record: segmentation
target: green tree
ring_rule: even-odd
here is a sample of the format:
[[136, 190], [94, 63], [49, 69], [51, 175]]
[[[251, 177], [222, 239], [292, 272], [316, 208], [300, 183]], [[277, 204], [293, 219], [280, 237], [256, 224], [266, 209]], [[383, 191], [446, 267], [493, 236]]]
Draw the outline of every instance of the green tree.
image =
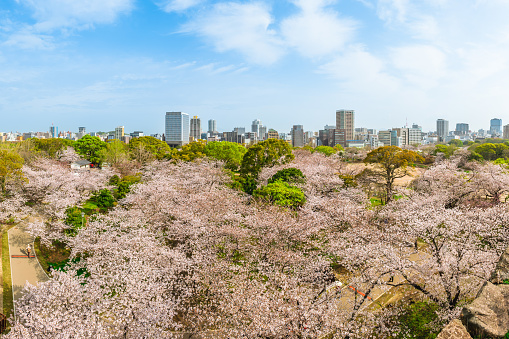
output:
[[448, 146], [443, 144], [440, 144], [436, 145], [434, 150], [433, 151], [433, 155], [437, 155], [439, 153], [443, 153], [446, 158], [449, 158], [452, 154], [453, 156], [454, 152], [458, 149], [455, 144], [451, 144]]
[[263, 186], [253, 192], [253, 196], [258, 199], [280, 206], [287, 207], [295, 209], [300, 207], [304, 205], [306, 201], [305, 195], [300, 188], [292, 186], [285, 182], [281, 181], [277, 181], [269, 184], [267, 186]]
[[239, 169], [243, 157], [247, 150], [243, 145], [236, 143], [224, 141], [214, 141], [207, 144], [204, 151], [207, 156], [225, 162], [225, 168], [235, 171]]
[[73, 145], [73, 141], [66, 139], [56, 138], [44, 139], [32, 138], [25, 141], [25, 142], [30, 141], [32, 146], [35, 151], [43, 153], [47, 156], [51, 158], [55, 158], [64, 150], [68, 147]]
[[168, 144], [165, 142], [150, 136], [142, 136], [144, 137], [133, 138], [129, 143], [129, 150], [132, 156], [137, 160], [145, 160], [139, 162], [145, 162], [146, 155], [140, 158], [140, 153], [147, 152], [160, 161], [172, 153], [172, 151]]
[[258, 143], [250, 147], [244, 155], [241, 164], [240, 171], [243, 176], [251, 176], [254, 178], [258, 178], [259, 174], [264, 167], [272, 167], [278, 164], [284, 164], [289, 162], [294, 159], [294, 155], [292, 153], [292, 147], [286, 141], [277, 139], [268, 139], [268, 140]]
[[65, 224], [71, 227], [71, 228], [66, 230], [65, 233], [69, 236], [74, 236], [79, 232], [77, 231], [83, 227], [85, 223], [85, 219], [83, 211], [79, 208], [74, 206], [75, 207], [70, 207], [65, 211], [66, 217], [64, 220]]
[[288, 183], [301, 183], [305, 181], [305, 176], [300, 169], [294, 168], [288, 168], [279, 171], [271, 177], [268, 181], [269, 184], [275, 182], [280, 181]]
[[337, 153], [338, 151], [338, 150], [332, 147], [326, 146], [319, 146], [315, 148], [315, 152], [318, 152], [323, 154], [327, 156], [330, 156]]
[[197, 140], [182, 146], [182, 149], [175, 153], [172, 158], [176, 160], [189, 161], [193, 161], [199, 158], [202, 158], [206, 156], [205, 152], [206, 142], [205, 140]]
[[449, 145], [453, 145], [457, 147], [461, 147], [463, 146], [463, 142], [461, 140], [457, 139], [452, 139], [449, 143]]
[[118, 140], [113, 140], [107, 143], [106, 142], [106, 147], [100, 150], [99, 154], [101, 159], [101, 163], [104, 162], [108, 163], [112, 166], [118, 168], [125, 164], [129, 161], [128, 150], [127, 146], [125, 143]]
[[367, 164], [374, 164], [374, 169], [365, 169], [364, 175], [370, 176], [383, 182], [385, 189], [385, 195], [384, 203], [387, 203], [391, 200], [392, 196], [394, 180], [408, 175], [408, 166], [412, 165], [417, 162], [423, 162], [424, 158], [414, 151], [404, 150], [395, 146], [383, 146], [385, 147], [380, 147], [368, 153], [364, 161]]
[[106, 148], [106, 143], [97, 137], [86, 135], [74, 143], [74, 148], [76, 152], [84, 157], [91, 162], [95, 164], [101, 164], [101, 151]]
[[116, 200], [110, 191], [111, 190], [105, 189], [103, 189], [97, 192], [94, 192], [89, 200], [99, 207], [102, 211], [106, 211], [106, 210], [115, 206]]
[[6, 150], [0, 150], [0, 188], [2, 193], [5, 194], [6, 190], [6, 184], [8, 180], [13, 178], [24, 179], [22, 169], [24, 162], [22, 157], [16, 153]]
[[490, 161], [495, 160], [499, 158], [509, 158], [509, 147], [502, 143], [485, 143], [475, 147], [474, 151], [482, 156], [486, 160]]

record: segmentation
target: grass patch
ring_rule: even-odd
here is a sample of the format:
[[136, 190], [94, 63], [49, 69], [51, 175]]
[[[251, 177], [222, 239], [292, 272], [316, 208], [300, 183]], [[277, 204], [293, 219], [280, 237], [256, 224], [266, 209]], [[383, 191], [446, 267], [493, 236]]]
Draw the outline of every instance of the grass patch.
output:
[[70, 251], [64, 243], [56, 241], [53, 242], [52, 246], [48, 247], [40, 243], [40, 238], [36, 238], [34, 242], [34, 246], [36, 254], [42, 267], [46, 272], [50, 273], [50, 268], [57, 269], [61, 266], [65, 266], [68, 262], [70, 255]]
[[[0, 235], [2, 243], [1, 253], [2, 259], [2, 275], [3, 297], [3, 314], [8, 318], [12, 315], [14, 307], [13, 302], [12, 285], [11, 270], [10, 259], [10, 255], [8, 242], [7, 227]], [[8, 322], [6, 332], [10, 331], [10, 326]]]

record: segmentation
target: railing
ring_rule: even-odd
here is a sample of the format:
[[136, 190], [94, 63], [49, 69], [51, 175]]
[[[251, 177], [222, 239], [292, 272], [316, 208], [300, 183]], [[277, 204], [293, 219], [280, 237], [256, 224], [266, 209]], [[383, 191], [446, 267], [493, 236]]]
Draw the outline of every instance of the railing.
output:
[[7, 326], [7, 318], [4, 314], [0, 313], [0, 333], [2, 333], [6, 330]]

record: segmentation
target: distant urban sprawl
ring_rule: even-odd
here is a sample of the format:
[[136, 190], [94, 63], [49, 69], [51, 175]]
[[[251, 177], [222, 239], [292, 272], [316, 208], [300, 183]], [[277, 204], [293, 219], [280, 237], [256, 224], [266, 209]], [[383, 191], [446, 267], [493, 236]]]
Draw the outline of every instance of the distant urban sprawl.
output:
[[[200, 117], [196, 116], [190, 118], [189, 114], [182, 112], [165, 112], [164, 134], [150, 134], [154, 138], [165, 141], [172, 147], [180, 147], [186, 144], [200, 139], [208, 141], [226, 141], [244, 144], [250, 144], [269, 139], [278, 139], [285, 140], [294, 147], [313, 146], [337, 146], [362, 148], [368, 146], [375, 148], [383, 146], [396, 146], [401, 147], [409, 145], [447, 143], [454, 139], [465, 141], [472, 141], [490, 138], [500, 138], [509, 139], [509, 124], [502, 127], [502, 119], [495, 118], [491, 119], [489, 129], [470, 130], [468, 123], [457, 123], [454, 130], [450, 130], [448, 120], [442, 119], [436, 120], [436, 131], [423, 132], [422, 127], [417, 124], [410, 126], [398, 127], [387, 130], [380, 130], [362, 127], [355, 127], [355, 110], [336, 110], [336, 125], [326, 125], [320, 131], [305, 131], [304, 125], [294, 125], [288, 133], [277, 131], [264, 125], [257, 119], [252, 122], [250, 130], [243, 127], [236, 127], [230, 132], [219, 132], [217, 121], [212, 119], [208, 121], [207, 132], [203, 130]], [[98, 136], [102, 141], [118, 140], [128, 143], [133, 138], [145, 136], [142, 130], [126, 133], [122, 125], [109, 132], [87, 132], [85, 127], [79, 127], [77, 132], [65, 131], [59, 131], [58, 126], [51, 125], [48, 132], [0, 132], [0, 141], [21, 141], [31, 138], [63, 138], [77, 141], [85, 135]]]

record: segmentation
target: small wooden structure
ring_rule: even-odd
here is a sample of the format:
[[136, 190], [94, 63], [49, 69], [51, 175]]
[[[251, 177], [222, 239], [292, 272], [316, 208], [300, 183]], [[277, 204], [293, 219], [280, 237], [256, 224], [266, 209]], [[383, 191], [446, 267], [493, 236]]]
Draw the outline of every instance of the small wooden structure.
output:
[[90, 168], [92, 163], [90, 161], [86, 160], [78, 160], [80, 161], [76, 161], [72, 163], [71, 164], [71, 169], [88, 169]]

